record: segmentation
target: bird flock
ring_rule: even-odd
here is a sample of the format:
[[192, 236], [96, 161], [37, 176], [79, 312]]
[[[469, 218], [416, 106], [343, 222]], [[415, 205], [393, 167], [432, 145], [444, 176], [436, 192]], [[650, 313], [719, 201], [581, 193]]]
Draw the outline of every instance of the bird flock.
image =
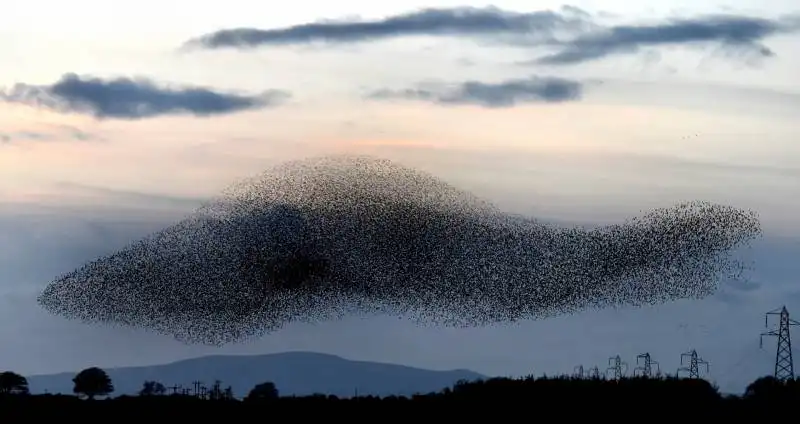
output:
[[295, 321], [316, 322], [356, 314], [395, 314], [425, 324], [469, 327], [574, 313], [589, 308], [661, 303], [682, 298], [701, 298], [714, 292], [722, 278], [739, 275], [743, 268], [732, 252], [761, 234], [756, 213], [714, 203], [690, 202], [650, 212], [617, 225], [594, 228], [566, 228], [549, 225], [528, 217], [509, 214], [465, 191], [454, 188], [435, 177], [382, 159], [348, 155], [321, 157], [288, 162], [236, 184], [180, 222], [53, 280], [38, 297], [41, 306], [52, 313], [90, 323], [120, 324], [168, 334], [187, 343], [225, 344], [265, 335]]

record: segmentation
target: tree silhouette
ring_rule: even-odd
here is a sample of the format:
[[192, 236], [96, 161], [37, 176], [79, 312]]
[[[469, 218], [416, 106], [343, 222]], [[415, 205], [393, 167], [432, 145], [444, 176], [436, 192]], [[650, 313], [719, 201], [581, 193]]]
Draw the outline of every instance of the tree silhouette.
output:
[[279, 392], [277, 388], [274, 383], [270, 382], [266, 382], [255, 385], [244, 399], [246, 401], [254, 401], [273, 400], [279, 398]]
[[114, 388], [111, 379], [105, 371], [96, 367], [92, 367], [83, 370], [76, 375], [73, 379], [74, 385], [73, 392], [77, 394], [82, 394], [91, 400], [98, 396], [105, 396], [113, 392]]
[[139, 396], [143, 396], [164, 395], [166, 392], [166, 387], [161, 383], [157, 381], [145, 381], [142, 388], [139, 392]]
[[765, 376], [760, 378], [759, 378], [748, 385], [743, 396], [746, 399], [750, 400], [761, 401], [777, 397], [780, 393], [784, 391], [786, 385], [781, 381], [772, 376]]
[[23, 376], [10, 371], [7, 371], [0, 373], [0, 394], [7, 395], [29, 394], [28, 380]]

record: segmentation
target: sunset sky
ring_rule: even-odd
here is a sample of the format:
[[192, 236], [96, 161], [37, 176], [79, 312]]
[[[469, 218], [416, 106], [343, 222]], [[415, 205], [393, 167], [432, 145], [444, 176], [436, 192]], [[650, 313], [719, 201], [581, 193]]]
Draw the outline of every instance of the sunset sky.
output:
[[[437, 368], [467, 368], [492, 375], [571, 371], [577, 364], [605, 366], [608, 357], [618, 353], [632, 357], [647, 350], [672, 372], [684, 351], [695, 348], [712, 363], [712, 377], [731, 391], [769, 369], [774, 352], [757, 349], [765, 312], [785, 304], [800, 315], [800, 141], [800, 6], [789, 0], [702, 2], [684, 0], [536, 2], [296, 1], [274, 5], [249, 1], [201, 2], [144, 0], [128, 5], [104, 1], [11, 0], [0, 25], [0, 179], [0, 366], [25, 373], [65, 371], [91, 365], [110, 366], [155, 363], [214, 352], [257, 353], [310, 349], [349, 357]], [[504, 209], [569, 225], [619, 222], [642, 211], [686, 200], [707, 200], [758, 211], [766, 235], [744, 254], [755, 264], [749, 281], [724, 284], [716, 297], [649, 308], [594, 311], [548, 320], [474, 329], [420, 328], [395, 318], [353, 319], [315, 325], [294, 325], [252, 344], [221, 347], [185, 346], [167, 337], [126, 329], [87, 326], [47, 315], [35, 303], [35, 295], [54, 277], [177, 220], [232, 183], [283, 161], [331, 153], [371, 154], [427, 171]]]

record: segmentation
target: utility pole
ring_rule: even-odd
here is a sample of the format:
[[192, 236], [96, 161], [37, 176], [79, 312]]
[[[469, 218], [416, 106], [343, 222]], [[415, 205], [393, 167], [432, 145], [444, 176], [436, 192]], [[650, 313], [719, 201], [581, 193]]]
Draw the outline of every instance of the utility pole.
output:
[[[697, 351], [693, 349], [689, 352], [681, 354], [681, 365], [676, 372], [676, 377], [679, 378], [682, 370], [689, 373], [688, 379], [699, 379], [699, 365], [705, 365], [706, 371], [708, 374], [709, 370], [709, 363], [698, 356]], [[689, 367], [684, 366], [684, 359], [688, 357], [689, 359]]]
[[218, 400], [222, 399], [223, 392], [221, 386], [221, 381], [216, 379], [210, 390], [209, 397], [212, 400]]
[[606, 375], [610, 371], [614, 372], [614, 380], [620, 380], [628, 370], [628, 364], [622, 361], [619, 355], [609, 358], [609, 367], [606, 371]]
[[761, 334], [760, 346], [763, 348], [763, 336], [773, 336], [777, 337], [777, 342], [776, 355], [774, 369], [774, 377], [780, 381], [784, 381], [794, 378], [792, 349], [790, 335], [790, 327], [794, 325], [800, 325], [800, 323], [791, 319], [788, 311], [784, 305], [783, 307], [766, 313], [765, 322], [765, 327], [769, 327], [769, 319], [770, 315], [779, 315], [779, 325], [777, 330], [772, 330]]
[[639, 376], [646, 378], [653, 378], [652, 366], [656, 365], [658, 374], [660, 374], [660, 366], [658, 362], [652, 360], [649, 353], [645, 353], [637, 356], [637, 365], [639, 365], [641, 359], [643, 360], [643, 364], [641, 366], [637, 366], [634, 370], [634, 376], [637, 376], [637, 371], [639, 371]]
[[574, 368], [574, 377], [579, 379], [583, 379], [585, 375], [584, 369], [583, 365], [579, 365]]
[[195, 397], [200, 397], [201, 395], [201, 389], [203, 382], [196, 380], [192, 382], [193, 386], [194, 394]]

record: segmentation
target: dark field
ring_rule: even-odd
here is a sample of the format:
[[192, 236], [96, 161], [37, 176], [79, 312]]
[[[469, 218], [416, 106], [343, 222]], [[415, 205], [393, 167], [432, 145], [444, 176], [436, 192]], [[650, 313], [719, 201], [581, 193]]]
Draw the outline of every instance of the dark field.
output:
[[[452, 417], [485, 419], [522, 420], [530, 421], [592, 417], [597, 419], [617, 415], [625, 417], [645, 414], [648, 419], [704, 416], [717, 418], [762, 417], [785, 406], [795, 406], [800, 399], [800, 380], [781, 381], [768, 376], [752, 382], [741, 396], [723, 395], [708, 381], [701, 379], [656, 378], [582, 379], [568, 377], [540, 378], [529, 377], [521, 379], [491, 379], [483, 381], [463, 382], [437, 393], [422, 394], [410, 397], [358, 397], [342, 399], [322, 394], [304, 397], [281, 397], [273, 385], [267, 390], [253, 390], [241, 399], [219, 392], [202, 396], [157, 394], [89, 399], [84, 395], [4, 395], [1, 402], [4, 417], [18, 416], [50, 415], [58, 412], [59, 416], [94, 417], [117, 420], [129, 416], [148, 417], [155, 420], [183, 417], [187, 419], [203, 419], [197, 412], [213, 414], [209, 419], [220, 420], [238, 418], [266, 420], [331, 418], [389, 420], [396, 415], [424, 417], [432, 412]], [[443, 415], [431, 419], [444, 419]]]

